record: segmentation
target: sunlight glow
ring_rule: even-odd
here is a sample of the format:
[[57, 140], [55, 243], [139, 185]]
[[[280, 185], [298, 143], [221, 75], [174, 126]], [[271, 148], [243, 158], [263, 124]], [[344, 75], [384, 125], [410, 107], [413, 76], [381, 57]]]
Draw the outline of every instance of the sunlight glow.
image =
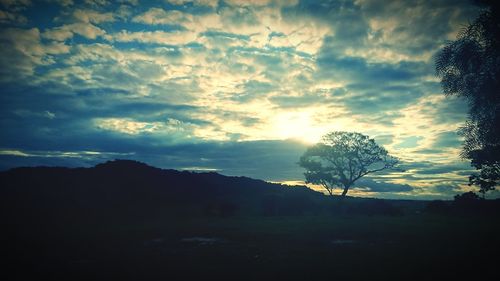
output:
[[307, 111], [297, 111], [293, 112], [287, 112], [279, 114], [276, 117], [273, 125], [274, 131], [278, 138], [283, 139], [295, 139], [309, 143], [315, 143], [319, 141], [321, 137], [327, 130], [324, 128], [316, 126], [312, 121], [311, 117], [312, 113]]

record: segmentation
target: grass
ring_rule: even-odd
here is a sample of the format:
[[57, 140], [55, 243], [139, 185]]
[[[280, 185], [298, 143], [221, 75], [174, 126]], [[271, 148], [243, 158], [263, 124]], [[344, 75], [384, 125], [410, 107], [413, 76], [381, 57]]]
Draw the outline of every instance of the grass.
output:
[[32, 273], [52, 279], [80, 279], [88, 280], [117, 278], [129, 280], [162, 280], [203, 278], [216, 277], [220, 279], [247, 280], [398, 280], [418, 278], [433, 280], [494, 271], [495, 256], [500, 244], [500, 230], [493, 217], [463, 217], [416, 214], [400, 216], [312, 216], [215, 218], [211, 217], [185, 218], [170, 218], [162, 220], [146, 221], [139, 224], [110, 223], [103, 225], [74, 225], [24, 238], [31, 246], [17, 249], [18, 266], [33, 267]]

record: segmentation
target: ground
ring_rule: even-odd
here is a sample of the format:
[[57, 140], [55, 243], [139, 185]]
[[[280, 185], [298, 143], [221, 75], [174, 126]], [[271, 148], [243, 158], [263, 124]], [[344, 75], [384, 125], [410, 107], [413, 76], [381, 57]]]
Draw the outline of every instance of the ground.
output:
[[101, 279], [152, 280], [230, 279], [235, 280], [393, 280], [419, 279], [423, 280], [452, 279], [469, 275], [481, 276], [494, 273], [500, 241], [500, 229], [494, 217], [421, 214], [406, 214], [391, 216], [349, 215], [266, 217], [260, 216], [220, 218], [209, 217], [169, 218], [130, 224], [117, 221], [98, 225], [76, 223], [52, 228], [43, 225], [27, 234], [19, 235], [10, 241], [12, 268], [17, 267], [17, 278], [25, 280], [28, 274], [35, 274], [40, 279], [91, 280]]

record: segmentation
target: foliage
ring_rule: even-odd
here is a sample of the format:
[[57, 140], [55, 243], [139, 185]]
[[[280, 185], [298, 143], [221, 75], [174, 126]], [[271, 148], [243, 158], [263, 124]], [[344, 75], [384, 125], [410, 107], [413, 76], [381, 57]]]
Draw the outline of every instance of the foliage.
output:
[[489, 206], [486, 206], [487, 200], [484, 200], [475, 193], [471, 191], [454, 196], [453, 206], [456, 212], [461, 213], [467, 214], [474, 213], [485, 213], [484, 211]]
[[350, 187], [359, 179], [365, 175], [394, 167], [399, 161], [388, 154], [387, 150], [376, 144], [374, 140], [366, 136], [359, 133], [349, 132], [333, 132], [324, 136], [321, 142], [311, 147], [309, 147], [299, 160], [299, 165], [306, 169], [305, 176], [307, 183], [319, 184], [323, 186], [331, 196], [333, 193], [333, 189], [342, 186], [343, 188], [342, 196], [346, 195]]
[[469, 104], [469, 116], [467, 121], [461, 129], [461, 133], [465, 138], [461, 156], [471, 160], [471, 164], [481, 172], [470, 177], [470, 184], [478, 185], [483, 194], [492, 189], [499, 183], [500, 173], [500, 135], [498, 131], [500, 123], [500, 34], [499, 9], [491, 5], [488, 10], [484, 11], [476, 20], [459, 33], [457, 40], [450, 42], [437, 54], [435, 63], [437, 75], [441, 78], [441, 83], [443, 90], [446, 95], [456, 96], [466, 98]]
[[482, 199], [475, 193], [471, 191], [460, 194], [454, 196], [454, 201], [458, 203], [463, 203], [476, 202]]

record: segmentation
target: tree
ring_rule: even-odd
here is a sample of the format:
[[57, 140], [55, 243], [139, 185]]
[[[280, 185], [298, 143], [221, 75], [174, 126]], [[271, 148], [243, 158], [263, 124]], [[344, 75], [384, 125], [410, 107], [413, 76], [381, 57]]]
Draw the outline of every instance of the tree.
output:
[[304, 174], [306, 179], [306, 183], [319, 184], [323, 186], [331, 196], [334, 190], [337, 186], [343, 188], [342, 196], [346, 195], [349, 189], [357, 180], [366, 175], [394, 167], [398, 163], [398, 159], [389, 155], [387, 151], [382, 147], [376, 144], [374, 140], [365, 135], [359, 133], [349, 132], [331, 132], [323, 137], [321, 142], [310, 147], [306, 151], [301, 157], [298, 164], [307, 170]]
[[441, 83], [444, 93], [449, 96], [456, 96], [465, 98], [469, 105], [468, 119], [459, 131], [465, 138], [461, 155], [465, 159], [469, 159], [471, 163], [480, 173], [469, 176], [469, 185], [478, 185], [483, 195], [500, 183], [500, 136], [498, 129], [500, 125], [500, 10], [494, 1], [479, 1], [488, 4], [489, 8], [480, 14], [477, 19], [459, 33], [457, 40], [449, 42], [436, 56], [435, 63], [436, 73], [441, 79]]

